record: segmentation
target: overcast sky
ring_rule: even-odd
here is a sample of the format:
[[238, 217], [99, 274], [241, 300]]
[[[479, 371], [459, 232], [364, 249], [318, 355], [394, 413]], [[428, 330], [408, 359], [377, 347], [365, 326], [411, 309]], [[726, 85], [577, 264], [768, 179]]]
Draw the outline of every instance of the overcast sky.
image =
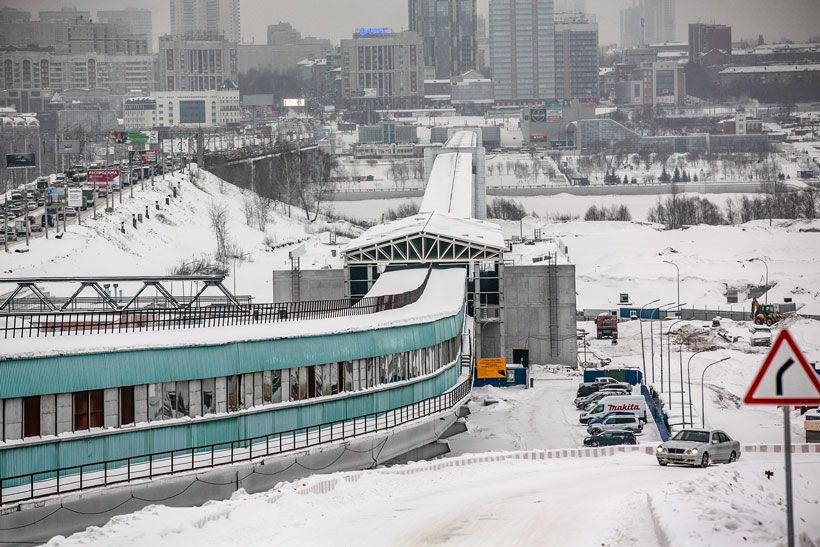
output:
[[[289, 21], [304, 34], [330, 38], [335, 42], [351, 35], [354, 29], [360, 26], [385, 26], [399, 30], [407, 27], [407, 0], [241, 0], [241, 16], [242, 35], [247, 42], [265, 43], [266, 25], [282, 21]], [[732, 25], [734, 38], [755, 38], [762, 33], [767, 41], [776, 41], [783, 37], [801, 41], [820, 34], [820, 0], [677, 0], [677, 39], [685, 41], [688, 22], [711, 21]], [[121, 8], [131, 5], [152, 9], [155, 37], [168, 31], [170, 26], [168, 0], [1, 0], [0, 4], [34, 12], [59, 8], [68, 5], [88, 10]], [[619, 37], [618, 9], [632, 4], [632, 0], [587, 0], [587, 9], [598, 17], [601, 44], [618, 42]], [[488, 0], [478, 0], [481, 11], [486, 13]]]

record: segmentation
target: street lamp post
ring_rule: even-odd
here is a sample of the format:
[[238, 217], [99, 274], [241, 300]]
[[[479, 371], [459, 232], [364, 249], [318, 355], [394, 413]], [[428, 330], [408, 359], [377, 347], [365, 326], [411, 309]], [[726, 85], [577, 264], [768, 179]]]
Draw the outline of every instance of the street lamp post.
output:
[[[671, 405], [672, 382], [671, 377], [671, 339], [672, 327], [684, 320], [679, 319], [672, 323], [669, 327], [666, 334], [667, 338], [667, 354], [668, 376], [668, 390], [670, 397], [670, 407]], [[682, 404], [682, 413], [684, 412]]]
[[751, 262], [758, 261], [764, 264], [766, 275], [766, 279], [765, 304], [768, 304], [769, 279], [769, 271], [767, 262], [759, 258], [752, 258], [748, 260]]
[[679, 310], [681, 306], [680, 301], [680, 273], [679, 266], [674, 262], [667, 260], [665, 260], [662, 262], [673, 265], [676, 269], [677, 275], [677, 307]]
[[[668, 303], [658, 307], [658, 318], [661, 323], [659, 327], [660, 342], [659, 346], [660, 352], [660, 370], [661, 392], [664, 390], [663, 383], [663, 377], [664, 373], [663, 368], [663, 354], [662, 350], [663, 346], [662, 341], [662, 320], [660, 316], [661, 311], [668, 311], [664, 309], [662, 309], [675, 304], [673, 303]], [[651, 347], [652, 361], [653, 383], [654, 381], [654, 373], [655, 369], [654, 364], [654, 343], [653, 326], [654, 318], [650, 316], [650, 325]]]
[[642, 327], [643, 319], [643, 311], [646, 306], [653, 304], [659, 301], [659, 299], [656, 299], [643, 305], [640, 309], [639, 318], [638, 316], [640, 329], [642, 352], [643, 374], [643, 382], [646, 383], [646, 377], [647, 375], [645, 359], [645, 354], [644, 339]]
[[706, 429], [705, 428], [705, 389], [704, 380], [706, 371], [712, 366], [727, 360], [730, 358], [726, 357], [724, 358], [713, 362], [707, 365], [704, 369], [702, 373], [701, 393], [702, 397], [702, 408], [701, 412], [702, 416], [702, 428]]

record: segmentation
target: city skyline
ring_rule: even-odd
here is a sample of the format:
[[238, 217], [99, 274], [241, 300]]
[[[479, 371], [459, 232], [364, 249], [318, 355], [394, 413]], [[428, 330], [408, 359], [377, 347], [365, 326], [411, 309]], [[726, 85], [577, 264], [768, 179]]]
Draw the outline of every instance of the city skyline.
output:
[[[342, 39], [350, 37], [356, 28], [377, 26], [390, 27], [397, 31], [408, 29], [407, 0], [351, 0], [345, 4], [323, 0], [278, 0], [271, 2], [260, 0], [241, 0], [241, 25], [243, 42], [265, 44], [267, 26], [282, 21], [288, 21], [305, 35], [328, 38], [336, 45]], [[688, 23], [698, 22], [715, 22], [733, 26], [733, 36], [736, 40], [755, 38], [762, 33], [767, 42], [775, 42], [785, 37], [799, 43], [818, 35], [817, 24], [820, 19], [820, 3], [812, 0], [783, 0], [776, 11], [771, 10], [768, 0], [725, 0], [718, 4], [705, 0], [678, 2], [676, 18], [676, 36], [682, 41], [687, 34]], [[160, 0], [147, 0], [137, 3], [132, 0], [75, 0], [70, 6], [93, 11], [141, 7], [152, 11], [154, 31], [153, 42], [155, 47], [158, 36], [171, 32], [169, 2]], [[588, 12], [595, 15], [599, 26], [599, 39], [601, 45], [619, 42], [619, 10], [633, 4], [632, 0], [587, 0], [586, 5]], [[65, 7], [67, 3], [56, 0], [6, 0], [5, 6], [32, 12], [35, 18], [38, 11], [53, 10]], [[478, 13], [484, 15], [488, 14], [488, 0], [478, 0]]]

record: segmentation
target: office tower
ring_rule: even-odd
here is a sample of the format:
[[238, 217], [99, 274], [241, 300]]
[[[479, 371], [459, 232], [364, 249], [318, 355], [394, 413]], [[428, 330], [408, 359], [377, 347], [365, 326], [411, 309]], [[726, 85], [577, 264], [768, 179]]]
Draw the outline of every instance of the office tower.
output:
[[240, 15], [239, 0], [170, 0], [171, 32], [172, 36], [211, 35], [215, 33], [222, 34], [226, 40], [239, 43], [241, 37], [240, 28]]
[[489, 8], [490, 26], [489, 32], [491, 65], [496, 101], [508, 101], [512, 102], [553, 98], [555, 94], [554, 22], [553, 0], [490, 0]]
[[477, 49], [476, 34], [476, 0], [409, 0], [408, 4], [409, 30], [417, 33], [423, 39], [424, 63], [436, 79], [445, 79], [476, 68]]
[[144, 35], [147, 37], [149, 54], [153, 51], [153, 38], [152, 17], [151, 10], [147, 9], [135, 8], [129, 7], [122, 10], [98, 10], [96, 14], [98, 22], [116, 24], [126, 28], [128, 33], [138, 35]]
[[598, 25], [593, 16], [580, 13], [564, 13], [556, 15], [555, 28], [555, 65], [556, 69], [555, 84], [557, 97], [570, 99], [575, 98], [598, 97]]

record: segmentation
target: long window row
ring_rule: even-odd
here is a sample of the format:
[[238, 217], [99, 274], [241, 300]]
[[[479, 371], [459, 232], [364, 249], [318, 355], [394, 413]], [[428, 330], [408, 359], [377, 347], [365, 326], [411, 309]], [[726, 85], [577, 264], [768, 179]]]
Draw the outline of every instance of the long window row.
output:
[[115, 428], [141, 423], [236, 412], [255, 407], [358, 391], [378, 386], [412, 379], [432, 373], [455, 360], [459, 352], [459, 336], [433, 346], [395, 354], [320, 365], [257, 372], [221, 377], [151, 384], [0, 400], [0, 441], [86, 431], [96, 428]]

